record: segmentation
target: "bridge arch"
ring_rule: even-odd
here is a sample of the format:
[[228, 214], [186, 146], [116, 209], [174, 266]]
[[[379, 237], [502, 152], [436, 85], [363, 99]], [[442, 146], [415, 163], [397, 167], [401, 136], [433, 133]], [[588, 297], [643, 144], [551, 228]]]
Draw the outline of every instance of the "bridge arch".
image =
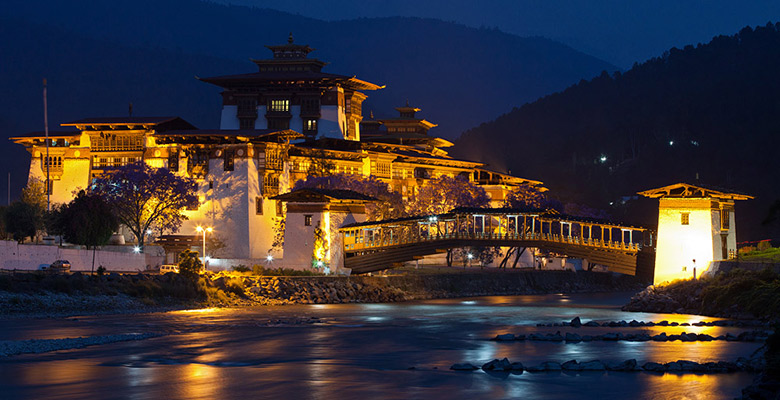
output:
[[344, 255], [344, 267], [352, 269], [353, 273], [366, 273], [395, 267], [405, 262], [444, 252], [448, 249], [472, 246], [499, 247], [531, 247], [570, 257], [587, 259], [593, 263], [606, 266], [610, 271], [639, 276], [652, 281], [655, 255], [655, 232], [649, 229], [561, 215], [556, 212], [547, 210], [523, 210], [503, 208], [459, 208], [445, 214], [423, 216], [349, 224], [338, 229], [343, 237]]

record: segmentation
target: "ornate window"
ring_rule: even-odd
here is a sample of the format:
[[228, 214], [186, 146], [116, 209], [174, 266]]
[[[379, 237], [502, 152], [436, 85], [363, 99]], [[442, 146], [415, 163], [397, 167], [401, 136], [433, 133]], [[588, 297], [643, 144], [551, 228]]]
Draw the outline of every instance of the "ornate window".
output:
[[224, 171], [234, 171], [234, 151], [232, 150], [224, 150], [224, 160], [223, 167]]
[[143, 150], [143, 136], [137, 135], [120, 135], [109, 133], [105, 133], [101, 132], [99, 135], [91, 137], [91, 150], [95, 152], [120, 151], [138, 151]]
[[688, 213], [681, 213], [681, 225], [689, 225], [689, 220], [690, 214]]
[[273, 112], [289, 112], [290, 110], [290, 100], [288, 99], [279, 99], [275, 100], [271, 100], [269, 110]]
[[259, 196], [257, 198], [256, 196], [255, 205], [256, 215], [262, 215], [263, 213], [263, 198]]

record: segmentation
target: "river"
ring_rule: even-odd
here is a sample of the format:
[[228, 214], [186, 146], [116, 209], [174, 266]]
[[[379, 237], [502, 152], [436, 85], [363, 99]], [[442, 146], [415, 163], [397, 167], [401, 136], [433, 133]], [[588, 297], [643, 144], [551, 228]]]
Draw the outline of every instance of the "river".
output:
[[571, 327], [536, 327], [537, 323], [562, 322], [579, 315], [583, 322], [624, 320], [694, 322], [713, 318], [689, 315], [621, 312], [620, 308], [630, 293], [483, 297], [384, 304], [305, 305], [231, 309], [211, 309], [131, 315], [92, 316], [46, 319], [0, 319], [0, 341], [147, 333], [161, 335], [150, 339], [119, 342], [37, 354], [24, 354], [0, 358], [0, 399], [160, 399], [284, 398], [289, 399], [479, 399], [483, 398], [582, 399], [726, 399], [735, 397], [754, 379], [751, 373], [688, 374], [635, 372], [550, 372], [518, 374], [450, 371], [451, 364], [467, 362], [477, 365], [503, 356], [531, 367], [545, 361], [564, 362], [570, 360], [615, 362], [633, 358], [641, 365], [649, 361], [662, 363], [682, 359], [701, 362], [737, 359], [751, 355], [761, 344], [737, 342], [586, 342], [574, 343], [529, 341], [499, 342], [488, 340], [498, 334], [574, 332], [591, 335], [612, 332], [655, 334], [689, 332], [712, 334], [739, 333], [750, 328], [722, 327], [649, 327], [645, 328]]

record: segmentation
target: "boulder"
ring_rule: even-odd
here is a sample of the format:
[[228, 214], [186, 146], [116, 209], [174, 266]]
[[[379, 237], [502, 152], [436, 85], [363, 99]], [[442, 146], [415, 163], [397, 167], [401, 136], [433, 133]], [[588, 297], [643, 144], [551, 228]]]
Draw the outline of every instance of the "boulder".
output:
[[472, 371], [478, 369], [478, 367], [473, 365], [469, 363], [455, 363], [457, 364], [453, 364], [450, 368], [451, 370], [462, 371]]
[[582, 339], [580, 335], [567, 332], [565, 335], [565, 341], [570, 342], [580, 342]]
[[606, 369], [605, 364], [598, 360], [594, 360], [592, 361], [587, 362], [583, 363], [580, 363], [581, 369], [584, 371], [602, 371]]
[[579, 316], [578, 316], [571, 320], [570, 325], [571, 326], [577, 328], [582, 326], [582, 324]]
[[561, 364], [561, 368], [564, 370], [574, 371], [578, 371], [582, 370], [582, 365], [580, 364], [575, 360], [571, 360]]
[[682, 370], [682, 366], [680, 363], [676, 362], [670, 362], [665, 364], [664, 363], [665, 370], [671, 372], [681, 372]]
[[647, 362], [649, 363], [645, 363], [642, 367], [643, 370], [653, 372], [664, 372], [666, 369], [664, 365], [658, 363], [652, 362]]
[[489, 362], [482, 365], [482, 370], [487, 371], [508, 371], [512, 370], [512, 365], [506, 357], [501, 360], [495, 359]]
[[509, 333], [507, 334], [500, 334], [490, 340], [497, 341], [514, 341], [516, 338], [514, 334]]
[[607, 369], [613, 371], [632, 371], [636, 370], [637, 366], [637, 361], [634, 359], [630, 359], [616, 364], [611, 364], [607, 366]]
[[601, 325], [598, 322], [594, 321], [590, 321], [586, 323], [585, 322], [584, 326], [593, 327], [598, 327]]

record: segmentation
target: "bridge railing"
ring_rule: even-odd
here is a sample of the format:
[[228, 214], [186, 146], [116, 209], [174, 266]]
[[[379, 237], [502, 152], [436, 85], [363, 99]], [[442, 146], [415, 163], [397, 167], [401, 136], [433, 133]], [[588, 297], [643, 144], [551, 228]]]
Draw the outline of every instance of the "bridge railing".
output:
[[390, 237], [381, 237], [377, 239], [366, 240], [364, 236], [362, 241], [351, 241], [345, 240], [345, 251], [355, 251], [363, 249], [374, 249], [420, 243], [425, 243], [458, 239], [465, 239], [473, 241], [494, 241], [498, 240], [513, 241], [549, 242], [569, 244], [589, 247], [631, 251], [639, 251], [643, 247], [638, 243], [584, 238], [580, 236], [533, 232], [521, 233], [506, 233], [500, 234], [492, 232], [463, 232], [428, 234], [421, 234], [416, 231]]

